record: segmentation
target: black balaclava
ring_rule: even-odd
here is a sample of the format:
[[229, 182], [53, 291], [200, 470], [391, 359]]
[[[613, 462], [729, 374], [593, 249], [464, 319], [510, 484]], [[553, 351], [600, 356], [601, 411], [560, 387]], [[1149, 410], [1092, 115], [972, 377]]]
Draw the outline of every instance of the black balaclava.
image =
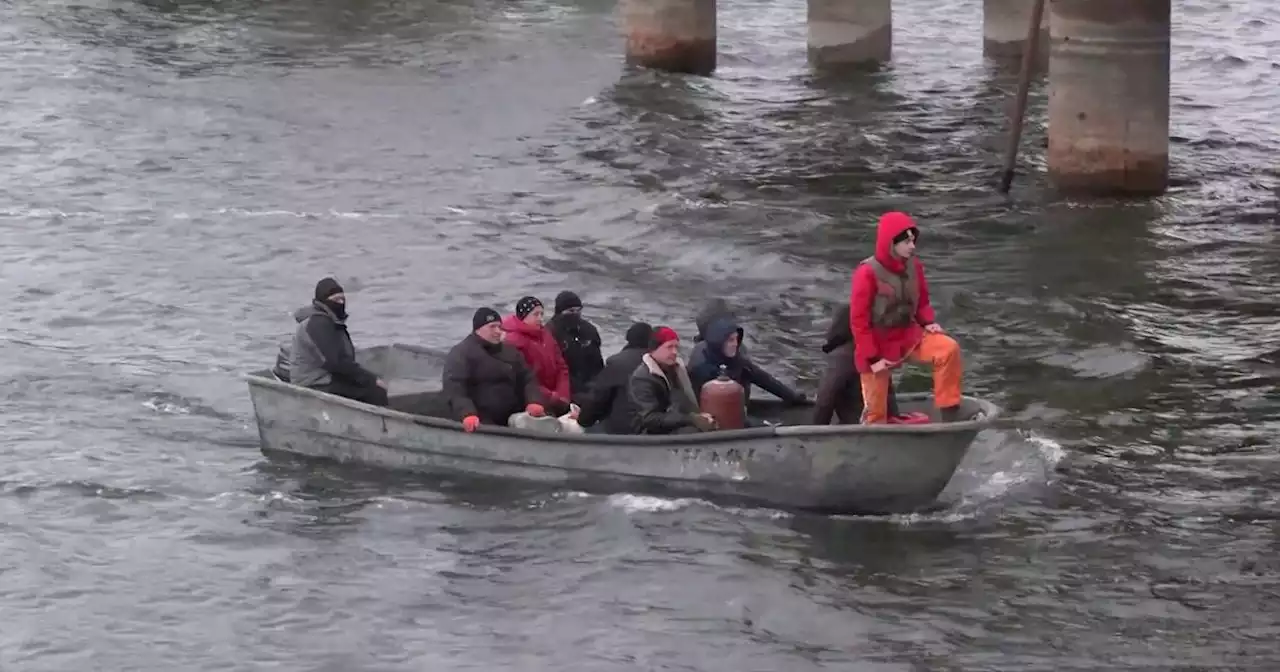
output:
[[345, 293], [342, 287], [337, 281], [330, 277], [326, 277], [317, 283], [314, 296], [315, 300], [321, 303], [334, 313], [339, 320], [345, 320], [347, 316], [345, 303], [340, 303], [329, 300], [329, 297], [341, 293]]
[[581, 318], [580, 313], [565, 313], [565, 311], [574, 308], [582, 309], [583, 305], [581, 300], [576, 293], [567, 290], [559, 293], [556, 297], [554, 307], [554, 312], [559, 320], [571, 325], [580, 322]]

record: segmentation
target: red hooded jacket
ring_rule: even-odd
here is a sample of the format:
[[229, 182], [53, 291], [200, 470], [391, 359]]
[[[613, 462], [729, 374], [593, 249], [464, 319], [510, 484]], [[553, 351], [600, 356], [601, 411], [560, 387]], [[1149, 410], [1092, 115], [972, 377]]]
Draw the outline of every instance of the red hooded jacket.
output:
[[[935, 322], [935, 314], [930, 302], [923, 264], [913, 255], [909, 262], [915, 264], [919, 287], [919, 300], [915, 316], [915, 322], [905, 327], [881, 328], [872, 326], [872, 308], [879, 284], [872, 265], [862, 263], [852, 273], [850, 301], [850, 324], [855, 343], [855, 366], [859, 372], [869, 372], [871, 364], [879, 357], [895, 363], [904, 358], [920, 341], [924, 334], [923, 326]], [[910, 228], [919, 229], [909, 216], [900, 212], [888, 212], [879, 219], [874, 257], [891, 273], [906, 273], [905, 261], [892, 255], [893, 238]]]
[[570, 383], [569, 370], [557, 341], [551, 331], [543, 327], [530, 326], [513, 314], [505, 317], [502, 322], [502, 327], [506, 331], [504, 342], [518, 350], [523, 356], [533, 373], [545, 398], [549, 401], [555, 399], [567, 404], [570, 400]]

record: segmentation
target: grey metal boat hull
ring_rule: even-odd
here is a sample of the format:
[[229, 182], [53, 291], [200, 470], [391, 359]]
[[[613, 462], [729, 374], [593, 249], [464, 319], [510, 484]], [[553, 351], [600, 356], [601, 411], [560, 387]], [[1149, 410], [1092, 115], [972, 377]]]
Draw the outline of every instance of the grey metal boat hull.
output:
[[[358, 354], [363, 363], [391, 383], [391, 409], [375, 407], [279, 381], [266, 370], [246, 375], [264, 452], [279, 452], [394, 469], [433, 473], [450, 472], [522, 479], [589, 491], [661, 492], [691, 496], [737, 500], [781, 508], [836, 513], [901, 513], [929, 508], [944, 488], [977, 434], [999, 416], [999, 409], [986, 401], [966, 397], [963, 410], [979, 419], [954, 423], [870, 426], [852, 425], [816, 426], [798, 424], [673, 436], [565, 435], [486, 426], [467, 434], [458, 422], [437, 417], [441, 351], [398, 344], [367, 349]], [[779, 403], [753, 401], [753, 414], [800, 422], [812, 409], [783, 409]], [[932, 412], [930, 395], [900, 395], [902, 410]]]

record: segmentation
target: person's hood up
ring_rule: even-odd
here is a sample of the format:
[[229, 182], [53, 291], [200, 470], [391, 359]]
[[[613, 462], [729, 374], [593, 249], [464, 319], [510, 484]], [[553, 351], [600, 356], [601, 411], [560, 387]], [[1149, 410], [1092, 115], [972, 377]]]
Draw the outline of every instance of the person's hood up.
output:
[[697, 315], [695, 321], [697, 332], [694, 342], [706, 339], [706, 333], [712, 321], [718, 318], [727, 318], [733, 320], [737, 319], [736, 314], [724, 299], [717, 298], [709, 301]]
[[744, 331], [733, 319], [721, 317], [711, 322], [707, 329], [705, 340], [707, 357], [716, 364], [726, 363], [737, 357], [731, 358], [726, 357], [723, 352], [723, 347], [728, 338], [735, 333], [739, 336], [739, 348], [744, 338]]
[[315, 315], [319, 315], [327, 317], [339, 325], [345, 325], [345, 320], [339, 318], [323, 303], [319, 301], [314, 301], [310, 304], [302, 307], [295, 311], [293, 315], [294, 319], [299, 323]]
[[912, 218], [904, 213], [898, 212], [888, 212], [880, 217], [877, 230], [875, 257], [888, 271], [895, 273], [902, 273], [906, 267], [903, 261], [894, 257], [892, 253], [893, 239], [909, 229], [914, 229], [917, 241], [919, 237], [919, 229]]

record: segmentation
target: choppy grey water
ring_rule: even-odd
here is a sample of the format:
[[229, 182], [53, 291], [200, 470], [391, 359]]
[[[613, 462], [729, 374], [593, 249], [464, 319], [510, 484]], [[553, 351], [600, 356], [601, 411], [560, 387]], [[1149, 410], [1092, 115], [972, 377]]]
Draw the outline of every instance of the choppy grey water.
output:
[[[1043, 187], [1044, 82], [1034, 90], [1026, 167], [1010, 199], [993, 194], [1013, 77], [983, 65], [979, 2], [897, 0], [895, 65], [877, 75], [819, 80], [805, 70], [803, 2], [722, 2], [720, 71], [710, 80], [624, 71], [612, 2], [297, 0], [211, 2], [11, 0], [0, 4], [0, 277], [11, 298], [1, 337], [0, 666], [7, 670], [804, 670], [1276, 669], [1280, 659], [1276, 547], [1280, 249], [1275, 203], [1280, 25], [1267, 3], [1176, 2], [1173, 133], [1174, 189], [1156, 201], [1086, 203], [1057, 199]], [[758, 356], [789, 377], [811, 381], [828, 309], [845, 295], [849, 266], [868, 251], [876, 214], [891, 207], [917, 214], [941, 316], [966, 347], [970, 389], [1010, 408], [1027, 429], [984, 433], [946, 493], [949, 509], [931, 517], [823, 520], [681, 500], [471, 486], [264, 459], [240, 371], [266, 366], [317, 278], [333, 272], [348, 285], [357, 342], [449, 343], [463, 335], [473, 307], [577, 289], [614, 348], [632, 318], [690, 327], [698, 303], [715, 294], [743, 306]]]

